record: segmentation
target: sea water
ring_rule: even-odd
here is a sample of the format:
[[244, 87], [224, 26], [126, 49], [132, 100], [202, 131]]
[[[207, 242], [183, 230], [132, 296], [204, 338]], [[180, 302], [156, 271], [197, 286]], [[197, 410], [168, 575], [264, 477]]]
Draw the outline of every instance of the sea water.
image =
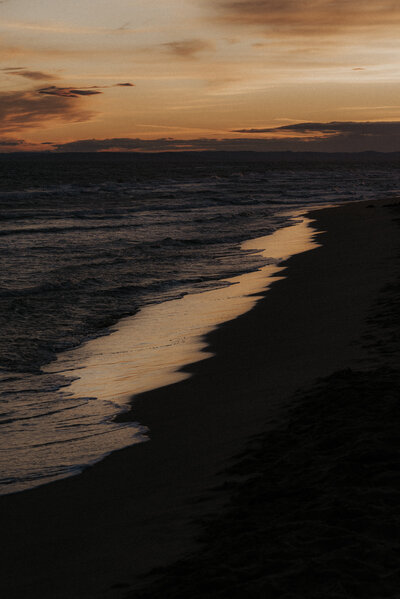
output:
[[[101, 389], [86, 393], [76, 391], [80, 365], [79, 348], [88, 347], [88, 341], [115, 330], [116, 323], [148, 307], [231, 285], [235, 277], [277, 263], [277, 257], [260, 254], [256, 247], [243, 248], [242, 241], [266, 236], [290, 223], [290, 211], [317, 205], [393, 196], [399, 188], [398, 173], [390, 161], [373, 164], [369, 162], [309, 162], [256, 160], [252, 157], [204, 156], [195, 155], [183, 159], [158, 156], [112, 155], [0, 156], [2, 175], [0, 187], [0, 300], [1, 322], [0, 349], [0, 493], [15, 492], [78, 472], [111, 451], [146, 438], [140, 424], [114, 422], [127, 397], [125, 389], [123, 402], [110, 394], [101, 398]], [[137, 349], [143, 343], [139, 320], [130, 320], [132, 347]], [[64, 360], [73, 351], [73, 363]], [[119, 359], [109, 368], [116, 371]]]

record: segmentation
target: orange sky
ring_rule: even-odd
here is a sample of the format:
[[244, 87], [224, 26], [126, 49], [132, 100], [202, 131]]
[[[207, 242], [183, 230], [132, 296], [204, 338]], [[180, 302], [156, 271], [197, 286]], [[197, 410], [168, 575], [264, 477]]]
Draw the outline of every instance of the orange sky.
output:
[[[400, 111], [399, 49], [400, 1], [394, 0], [233, 0], [4, 0], [0, 4], [0, 74], [2, 81], [0, 96], [0, 146], [4, 151], [30, 149], [178, 149], [177, 140], [186, 140], [183, 148], [260, 149], [373, 149], [398, 150]], [[386, 122], [382, 128], [366, 121]]]

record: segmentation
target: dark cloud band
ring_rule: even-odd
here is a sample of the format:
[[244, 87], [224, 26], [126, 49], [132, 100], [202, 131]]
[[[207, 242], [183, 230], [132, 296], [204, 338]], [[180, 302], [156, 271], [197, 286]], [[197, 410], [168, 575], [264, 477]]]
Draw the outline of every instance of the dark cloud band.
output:
[[41, 94], [62, 97], [72, 98], [76, 98], [81, 96], [97, 95], [103, 93], [95, 88], [88, 88], [80, 89], [64, 87], [50, 86], [50, 87], [39, 89], [37, 93]]
[[72, 98], [76, 98], [80, 96], [85, 96], [98, 95], [104, 93], [100, 90], [111, 88], [109, 87], [134, 87], [134, 84], [130, 83], [118, 83], [111, 86], [93, 86], [80, 88], [68, 87], [62, 87], [52, 86], [44, 88], [38, 90], [38, 93], [41, 94]]
[[[379, 151], [384, 152], [400, 152], [400, 122], [384, 123], [347, 123], [308, 123], [263, 130], [265, 132], [277, 134], [266, 137], [243, 136], [238, 138], [209, 139], [211, 138], [179, 140], [172, 138], [162, 138], [151, 140], [145, 140], [138, 138], [129, 138], [93, 139], [79, 140], [53, 146], [56, 151], [72, 152], [131, 151], [159, 152], [166, 151], [194, 151], [209, 150], [232, 151], [260, 151], [265, 152], [276, 151], [345, 152]], [[282, 137], [282, 131], [288, 133], [287, 137]]]
[[264, 133], [276, 134], [281, 132], [285, 132], [301, 134], [321, 134], [336, 135], [347, 134], [352, 135], [356, 134], [361, 135], [381, 135], [396, 136], [400, 134], [400, 123], [396, 121], [392, 122], [354, 122], [350, 121], [338, 122], [334, 122], [327, 123], [311, 122], [291, 124], [272, 128], [260, 128], [242, 129], [232, 130], [233, 133], [259, 134]]

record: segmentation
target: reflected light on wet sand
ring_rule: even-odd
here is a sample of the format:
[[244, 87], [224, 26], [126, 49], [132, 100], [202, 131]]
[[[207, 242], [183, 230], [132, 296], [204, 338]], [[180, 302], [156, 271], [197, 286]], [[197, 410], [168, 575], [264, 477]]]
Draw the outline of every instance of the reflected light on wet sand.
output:
[[[191, 374], [179, 371], [182, 367], [209, 357], [204, 336], [220, 324], [235, 318], [251, 309], [265, 290], [275, 281], [280, 280], [279, 273], [284, 269], [275, 264], [228, 280], [229, 286], [201, 293], [187, 295], [179, 299], [144, 307], [136, 315], [121, 320], [112, 330], [112, 334], [89, 341], [79, 348], [61, 354], [58, 359], [46, 368], [46, 372], [63, 372], [77, 379], [66, 390], [74, 397], [95, 397], [99, 400], [111, 401], [122, 407], [127, 407], [131, 396], [188, 378]], [[263, 257], [278, 261], [319, 246], [313, 239], [313, 232], [310, 226], [311, 219], [302, 217], [296, 224], [279, 230], [270, 235], [245, 242], [242, 246], [243, 250], [259, 251]]]

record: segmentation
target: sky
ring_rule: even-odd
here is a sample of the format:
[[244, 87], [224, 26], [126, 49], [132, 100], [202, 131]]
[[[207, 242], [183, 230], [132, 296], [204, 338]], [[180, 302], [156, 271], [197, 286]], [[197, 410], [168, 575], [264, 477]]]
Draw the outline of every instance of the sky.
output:
[[400, 151], [400, 0], [221, 0], [17, 0], [0, 0], [0, 151], [151, 151], [202, 150]]

